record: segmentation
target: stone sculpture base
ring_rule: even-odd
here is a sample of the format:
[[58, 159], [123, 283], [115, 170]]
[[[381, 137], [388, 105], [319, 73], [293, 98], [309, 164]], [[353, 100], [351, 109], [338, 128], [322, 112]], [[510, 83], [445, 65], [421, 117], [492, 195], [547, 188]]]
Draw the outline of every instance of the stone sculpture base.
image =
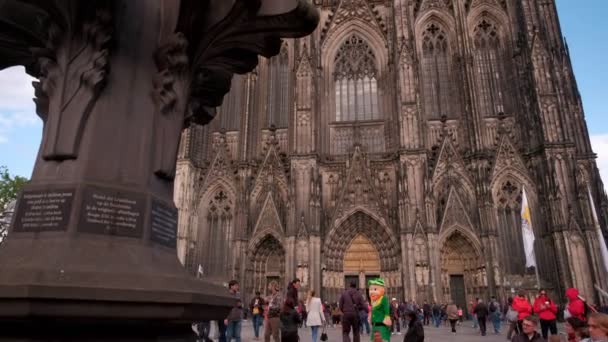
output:
[[177, 259], [174, 247], [176, 217], [175, 208], [149, 194], [88, 184], [68, 185], [48, 187], [28, 185], [21, 194], [13, 224], [15, 233], [4, 242], [0, 251], [0, 339], [12, 336], [39, 338], [62, 338], [112, 340], [123, 338], [130, 341], [162, 337], [179, 338], [193, 337], [191, 322], [226, 316], [233, 300], [228, 297], [226, 288], [191, 277]]

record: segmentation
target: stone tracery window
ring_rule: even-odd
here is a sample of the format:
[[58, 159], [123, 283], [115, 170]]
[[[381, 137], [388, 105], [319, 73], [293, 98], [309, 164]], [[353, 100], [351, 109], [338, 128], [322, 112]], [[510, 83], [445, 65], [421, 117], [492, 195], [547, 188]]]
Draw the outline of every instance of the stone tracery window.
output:
[[286, 128], [288, 125], [290, 104], [289, 106], [290, 81], [289, 58], [287, 46], [284, 44], [279, 55], [270, 59], [269, 76], [268, 111], [268, 119], [267, 126], [270, 127], [273, 125], [278, 128]]
[[522, 201], [520, 184], [510, 179], [501, 182], [496, 197], [498, 232], [498, 240], [503, 263], [506, 274], [525, 274], [525, 257], [521, 227], [521, 205]]
[[486, 115], [496, 115], [504, 112], [504, 95], [503, 91], [504, 73], [504, 64], [501, 55], [500, 40], [496, 26], [484, 18], [475, 28], [473, 34], [475, 50], [474, 57], [476, 72], [479, 107], [481, 114]]
[[[232, 226], [233, 220], [233, 202], [226, 194], [224, 190], [220, 189], [213, 196], [208, 203], [206, 220], [207, 220], [207, 233], [208, 242], [205, 246], [213, 246], [213, 248], [209, 248], [205, 251], [202, 251], [201, 255], [206, 257], [204, 261], [206, 265], [205, 275], [223, 275], [230, 268], [226, 266], [231, 264], [230, 259], [230, 246], [233, 236]], [[200, 236], [198, 244], [205, 245], [200, 243]]]
[[447, 36], [443, 29], [434, 23], [430, 23], [423, 32], [422, 37], [422, 80], [424, 112], [427, 118], [439, 118], [443, 115], [447, 115], [450, 109], [450, 89], [451, 77], [449, 65], [449, 46]]
[[363, 39], [354, 34], [350, 38], [346, 40], [340, 48], [334, 60], [335, 64], [335, 68], [334, 79], [335, 83], [336, 121], [374, 120], [379, 118], [377, 81], [378, 73], [376, 66], [376, 58], [373, 51]]

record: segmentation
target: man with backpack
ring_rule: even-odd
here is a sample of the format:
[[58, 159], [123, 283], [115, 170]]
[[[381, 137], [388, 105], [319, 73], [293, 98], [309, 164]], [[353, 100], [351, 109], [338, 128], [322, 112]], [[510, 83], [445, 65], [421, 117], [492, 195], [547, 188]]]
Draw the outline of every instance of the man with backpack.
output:
[[360, 342], [359, 325], [359, 310], [365, 308], [364, 303], [364, 299], [360, 292], [356, 290], [356, 282], [350, 282], [350, 288], [346, 289], [341, 296], [339, 302], [339, 307], [342, 311], [343, 315], [342, 324], [342, 333], [344, 342], [350, 342], [350, 338], [349, 335], [352, 328], [353, 334], [353, 342]]
[[496, 299], [495, 296], [492, 296], [489, 305], [490, 320], [491, 320], [495, 334], [500, 334], [500, 329], [501, 323], [500, 316], [501, 318], [500, 309], [500, 305]]

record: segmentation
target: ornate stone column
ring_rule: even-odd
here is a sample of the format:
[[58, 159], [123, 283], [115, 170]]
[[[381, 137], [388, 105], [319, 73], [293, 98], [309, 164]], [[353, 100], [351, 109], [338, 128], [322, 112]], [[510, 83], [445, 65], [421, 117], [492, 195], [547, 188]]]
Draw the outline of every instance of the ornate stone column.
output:
[[[0, 250], [0, 335], [26, 335], [38, 332], [47, 338], [65, 336], [133, 336], [128, 340], [169, 334], [177, 329], [189, 329], [189, 322], [224, 318], [233, 302], [226, 294], [226, 289], [188, 276], [176, 257], [177, 212], [172, 200], [178, 142], [183, 128], [192, 122], [205, 124], [211, 120], [229, 89], [233, 73], [246, 73], [256, 66], [259, 54], [269, 58], [279, 52], [281, 37], [300, 37], [313, 31], [318, 21], [317, 11], [306, 0], [95, 0], [33, 1], [8, 0], [0, 2], [0, 69], [21, 64], [40, 82], [34, 82], [37, 112], [44, 123], [43, 137], [31, 182], [22, 191], [9, 237]], [[33, 317], [54, 319], [34, 321]]]

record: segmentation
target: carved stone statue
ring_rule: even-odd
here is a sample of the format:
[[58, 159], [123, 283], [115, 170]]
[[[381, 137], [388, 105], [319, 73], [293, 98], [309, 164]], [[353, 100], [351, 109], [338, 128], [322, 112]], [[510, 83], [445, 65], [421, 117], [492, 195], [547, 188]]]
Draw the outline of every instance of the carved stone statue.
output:
[[[205, 124], [211, 120], [230, 87], [232, 74], [250, 72], [257, 65], [258, 55], [269, 57], [280, 53], [281, 37], [299, 37], [313, 32], [319, 20], [317, 10], [306, 0], [0, 0], [0, 69], [21, 65], [38, 80], [34, 84], [37, 113], [44, 122], [43, 137], [31, 181], [21, 193], [8, 237], [0, 251], [0, 336], [18, 328], [4, 328], [8, 319], [22, 328], [31, 323], [30, 317], [62, 316], [55, 326], [35, 327], [49, 337], [67, 327], [72, 330], [76, 320], [96, 332], [96, 319], [103, 317], [116, 326], [126, 321], [156, 320], [163, 323], [146, 329], [147, 334], [158, 336], [169, 326], [189, 326], [188, 322], [206, 319], [222, 319], [232, 303], [221, 286], [190, 278], [178, 262], [175, 251], [177, 215], [172, 199], [176, 157], [181, 131], [191, 123]], [[220, 284], [230, 279], [218, 279], [215, 283]]]

